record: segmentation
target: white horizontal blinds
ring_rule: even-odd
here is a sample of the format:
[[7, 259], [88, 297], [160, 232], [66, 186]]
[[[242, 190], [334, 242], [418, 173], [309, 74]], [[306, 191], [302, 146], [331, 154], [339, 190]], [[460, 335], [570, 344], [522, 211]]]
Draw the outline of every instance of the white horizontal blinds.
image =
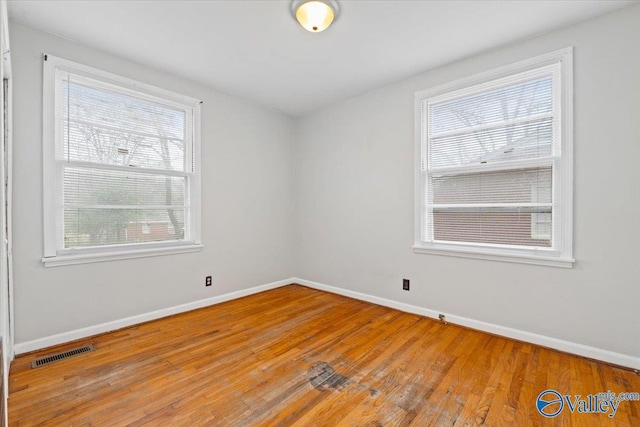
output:
[[57, 125], [61, 131], [57, 133], [63, 139], [60, 165], [63, 191], [62, 240], [64, 249], [84, 247], [152, 242], [185, 240], [185, 218], [189, 210], [187, 192], [192, 171], [191, 124], [188, 120], [193, 117], [188, 111], [141, 94], [137, 96], [106, 83], [67, 73], [60, 73], [58, 84], [59, 95], [56, 110]]
[[433, 210], [434, 224], [434, 239], [444, 241], [502, 244], [550, 247], [550, 235], [532, 235], [532, 215], [540, 221], [539, 215], [550, 217], [552, 210], [552, 196], [551, 192], [552, 176], [551, 167], [481, 173], [462, 174], [430, 178], [434, 196]]
[[157, 103], [92, 86], [90, 79], [82, 78], [81, 83], [73, 81], [75, 76], [68, 74], [68, 78], [62, 81], [62, 95], [59, 106], [64, 122], [65, 159], [69, 161], [82, 161], [114, 165], [181, 171], [185, 171], [185, 132], [186, 112]]
[[449, 176], [431, 175], [431, 185], [434, 194], [433, 203], [441, 207], [447, 206], [470, 205], [503, 205], [512, 206], [537, 205], [551, 206], [552, 202], [551, 186], [552, 182], [552, 167], [537, 167], [535, 168], [506, 170], [492, 172], [462, 173]]
[[65, 209], [64, 214], [64, 222], [68, 230], [65, 234], [65, 244], [66, 248], [112, 245], [120, 245], [128, 243], [161, 242], [182, 240], [181, 236], [182, 230], [176, 230], [173, 223], [184, 224], [184, 210], [177, 210], [173, 212], [173, 217], [169, 215], [167, 210], [95, 209], [83, 209], [79, 210]]
[[134, 171], [104, 170], [93, 168], [68, 166], [64, 171], [65, 205], [69, 206], [80, 207], [99, 205], [132, 205], [136, 206], [159, 207], [169, 206], [174, 207], [184, 207], [185, 195], [185, 177], [165, 176], [154, 174], [138, 173]]
[[429, 131], [430, 153], [430, 168], [436, 168], [484, 163], [489, 162], [543, 157], [551, 155], [552, 147], [552, 126], [553, 88], [551, 76], [545, 76], [533, 80], [493, 90], [483, 93], [430, 105], [429, 111], [431, 125]]
[[555, 211], [553, 189], [555, 144], [557, 144], [554, 129], [557, 124], [557, 95], [554, 89], [554, 67], [546, 67], [539, 70], [495, 81], [488, 85], [472, 88], [447, 96], [427, 100], [425, 112], [428, 116], [427, 150], [423, 150], [422, 160], [427, 198], [423, 215], [424, 240], [506, 246], [537, 247], [553, 248], [552, 223]]

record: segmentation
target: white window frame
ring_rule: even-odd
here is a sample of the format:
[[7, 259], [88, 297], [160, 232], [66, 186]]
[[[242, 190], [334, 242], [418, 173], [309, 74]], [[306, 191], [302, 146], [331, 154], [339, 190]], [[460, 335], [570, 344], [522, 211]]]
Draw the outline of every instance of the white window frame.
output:
[[[569, 268], [574, 264], [572, 244], [573, 236], [573, 47], [563, 49], [429, 89], [417, 92], [415, 96], [415, 218], [413, 251], [417, 253], [453, 256]], [[428, 195], [425, 176], [428, 171], [422, 169], [422, 153], [429, 148], [426, 142], [428, 125], [424, 108], [431, 101], [460, 95], [466, 92], [472, 93], [471, 88], [489, 87], [497, 80], [507, 78], [553, 65], [557, 65], [558, 75], [553, 78], [560, 84], [556, 106], [561, 126], [555, 126], [554, 139], [559, 138], [559, 143], [553, 157], [553, 202], [555, 219], [553, 226], [554, 241], [551, 248], [514, 246], [428, 240], [423, 219]], [[490, 171], [490, 165], [477, 167], [478, 171]]]
[[[199, 100], [84, 65], [50, 55], [44, 53], [43, 58], [43, 179], [44, 255], [42, 261], [46, 267], [107, 261], [201, 251], [203, 247], [200, 237], [201, 222], [201, 125], [201, 112]], [[185, 218], [185, 241], [172, 241], [110, 245], [82, 248], [65, 249], [60, 223], [63, 219], [63, 194], [62, 169], [61, 165], [64, 161], [62, 154], [62, 146], [57, 139], [55, 114], [56, 90], [56, 80], [58, 72], [67, 72], [103, 83], [110, 88], [116, 87], [120, 93], [130, 94], [167, 105], [174, 105], [187, 110], [192, 117], [193, 153], [193, 169], [189, 174], [187, 195], [190, 208]]]

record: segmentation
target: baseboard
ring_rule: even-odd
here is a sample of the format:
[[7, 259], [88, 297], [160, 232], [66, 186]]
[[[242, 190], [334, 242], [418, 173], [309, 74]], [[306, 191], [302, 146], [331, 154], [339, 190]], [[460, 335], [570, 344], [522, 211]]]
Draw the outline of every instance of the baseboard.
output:
[[293, 283], [296, 279], [287, 279], [205, 299], [162, 309], [105, 323], [45, 337], [30, 341], [15, 344], [14, 347], [15, 354], [22, 354], [96, 335], [108, 332], [149, 321], [181, 313], [235, 299], [276, 288]]
[[315, 289], [333, 293], [415, 314], [437, 319], [439, 314], [445, 314], [447, 322], [530, 343], [589, 358], [633, 369], [640, 369], [640, 358], [568, 341], [520, 330], [458, 316], [441, 311], [430, 309], [340, 288], [298, 278], [292, 278], [293, 282]]
[[291, 278], [184, 304], [93, 326], [75, 330], [21, 343], [16, 343], [13, 347], [15, 354], [21, 354], [96, 335], [153, 320], [239, 298], [294, 283], [300, 284], [315, 289], [345, 296], [364, 301], [431, 318], [438, 319], [438, 314], [445, 314], [447, 321], [451, 323], [526, 342], [601, 361], [635, 369], [640, 369], [640, 358], [542, 335], [489, 323], [463, 317], [441, 311], [430, 309], [328, 285], [299, 278]]

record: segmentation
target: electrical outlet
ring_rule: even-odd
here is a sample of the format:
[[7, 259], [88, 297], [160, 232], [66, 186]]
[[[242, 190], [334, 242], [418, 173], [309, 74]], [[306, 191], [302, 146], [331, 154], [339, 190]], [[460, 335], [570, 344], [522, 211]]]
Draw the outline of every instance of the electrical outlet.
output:
[[410, 289], [410, 280], [408, 279], [403, 279], [402, 289], [406, 291], [409, 291]]
[[212, 285], [212, 276], [206, 276], [205, 281], [205, 286], [207, 287]]

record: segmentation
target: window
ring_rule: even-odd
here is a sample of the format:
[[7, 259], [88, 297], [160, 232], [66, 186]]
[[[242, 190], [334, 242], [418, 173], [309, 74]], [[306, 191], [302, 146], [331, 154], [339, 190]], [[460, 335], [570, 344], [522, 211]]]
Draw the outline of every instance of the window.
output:
[[467, 79], [416, 94], [416, 141], [418, 154], [416, 161], [416, 237], [414, 247], [415, 252], [470, 257], [568, 267], [572, 265], [572, 51], [570, 48]]
[[47, 266], [155, 255], [200, 250], [199, 231], [200, 182], [199, 167], [199, 101], [45, 54], [44, 69], [44, 180], [45, 250], [43, 261]]

